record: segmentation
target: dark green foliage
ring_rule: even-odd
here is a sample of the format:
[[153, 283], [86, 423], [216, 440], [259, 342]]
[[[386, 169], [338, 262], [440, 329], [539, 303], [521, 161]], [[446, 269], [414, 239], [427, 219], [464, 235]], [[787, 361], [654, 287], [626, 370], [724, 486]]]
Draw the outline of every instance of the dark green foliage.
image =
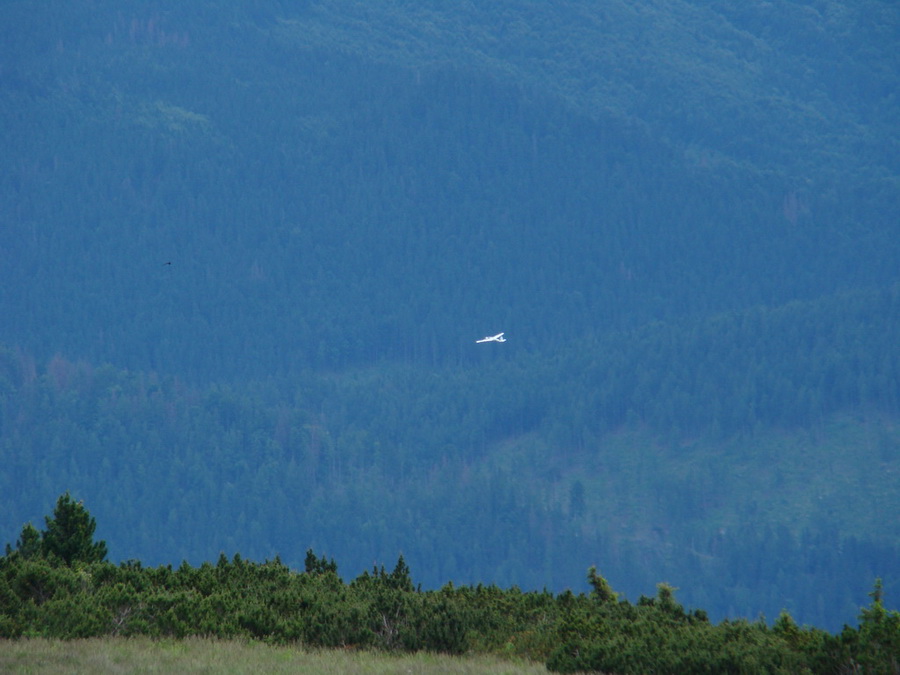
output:
[[[106, 558], [107, 550], [105, 541], [94, 542], [93, 536], [96, 526], [95, 520], [80, 501], [76, 503], [67, 492], [59, 498], [52, 517], [45, 518], [47, 527], [41, 536], [41, 551], [50, 559], [58, 559], [68, 566], [78, 562], [82, 563], [101, 562]], [[23, 529], [23, 540], [26, 533]]]
[[863, 609], [860, 615], [860, 627], [856, 634], [849, 632], [848, 636], [856, 637], [855, 645], [856, 658], [864, 672], [883, 673], [900, 673], [900, 612], [888, 610], [884, 607], [882, 579], [878, 579], [871, 594], [872, 602], [870, 606]]
[[[620, 599], [593, 567], [587, 575], [594, 590], [590, 595], [525, 593], [516, 588], [446, 586], [435, 592], [415, 588], [402, 555], [391, 573], [378, 568], [344, 584], [333, 571], [296, 573], [276, 560], [260, 564], [222, 555], [215, 565], [146, 568], [134, 561], [117, 566], [97, 560], [58, 567], [43, 557], [26, 557], [15, 550], [0, 559], [0, 637], [40, 636], [66, 639], [97, 636], [120, 636], [249, 638], [274, 643], [300, 643], [309, 647], [369, 648], [392, 651], [492, 652], [545, 661], [552, 672], [598, 671], [608, 673], [829, 673], [844, 667], [849, 672], [896, 673], [900, 641], [900, 613], [884, 609], [881, 581], [876, 582], [872, 604], [861, 611], [859, 629], [846, 627], [838, 636], [798, 626], [785, 611], [770, 629], [763, 621], [709, 623], [702, 611], [687, 612], [676, 600], [671, 585], [659, 584], [656, 598], [642, 597], [636, 606]], [[309, 561], [324, 562], [309, 550]]]
[[[40, 532], [29, 522], [23, 528], [20, 536], [16, 543], [16, 552], [25, 559], [31, 559], [41, 554], [43, 549]], [[10, 555], [11, 549], [7, 544], [7, 555]]]
[[27, 561], [49, 562], [55, 565], [61, 564], [69, 566], [104, 561], [108, 552], [105, 541], [94, 541], [96, 522], [81, 502], [76, 502], [67, 492], [59, 497], [52, 517], [45, 517], [46, 529], [39, 532], [30, 522], [24, 526], [14, 549], [7, 543], [5, 557]]
[[337, 565], [333, 559], [327, 561], [324, 556], [317, 558], [313, 550], [308, 548], [306, 555], [305, 562], [305, 573], [310, 574], [319, 575], [329, 573], [337, 574]]
[[598, 575], [595, 566], [588, 569], [588, 581], [593, 589], [591, 595], [601, 603], [613, 602], [617, 600], [618, 596], [611, 588], [608, 582], [603, 577]]

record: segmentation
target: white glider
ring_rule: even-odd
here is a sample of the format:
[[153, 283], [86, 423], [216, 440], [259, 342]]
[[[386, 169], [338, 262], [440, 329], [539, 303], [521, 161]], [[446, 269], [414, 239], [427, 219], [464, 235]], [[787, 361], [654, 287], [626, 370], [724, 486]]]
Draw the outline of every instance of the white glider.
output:
[[502, 333], [496, 334], [498, 335], [484, 337], [484, 338], [476, 341], [476, 343], [482, 343], [494, 341], [495, 342], [505, 342], [504, 333], [500, 332]]

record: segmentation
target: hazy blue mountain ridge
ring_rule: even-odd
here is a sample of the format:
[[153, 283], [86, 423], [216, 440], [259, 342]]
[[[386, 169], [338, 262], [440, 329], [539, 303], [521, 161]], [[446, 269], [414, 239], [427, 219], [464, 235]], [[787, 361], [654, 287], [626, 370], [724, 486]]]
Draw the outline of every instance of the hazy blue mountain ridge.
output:
[[[447, 10], [438, 3], [422, 3], [413, 8], [395, 3], [362, 4], [349, 2], [314, 6], [299, 19], [283, 21], [282, 33], [302, 46], [335, 46], [404, 65], [459, 63], [491, 73], [494, 77], [534, 86], [561, 97], [577, 109], [595, 117], [607, 113], [647, 125], [679, 147], [703, 147], [760, 170], [821, 171], [823, 163], [841, 169], [827, 160], [859, 151], [849, 144], [867, 142], [871, 154], [857, 159], [859, 167], [877, 171], [878, 164], [896, 173], [896, 154], [878, 141], [879, 133], [897, 122], [891, 66], [898, 58], [886, 49], [896, 37], [900, 16], [890, 3], [786, 3], [775, 11], [765, 3], [675, 2], [660, 6], [622, 2], [571, 2], [548, 8], [517, 2], [494, 3], [489, 7]], [[822, 139], [839, 143], [841, 147], [825, 147]]]
[[[667, 26], [671, 43], [646, 39], [583, 64], [552, 52], [552, 45], [606, 45], [611, 22], [572, 20], [573, 34], [563, 41], [556, 12], [452, 13], [435, 38], [420, 10], [402, 12], [387, 3], [352, 21], [361, 6], [310, 8], [293, 17], [157, 10], [81, 17], [45, 28], [45, 53], [9, 68], [16, 82], [41, 81], [40, 98], [14, 87], [7, 104], [12, 116], [30, 110], [19, 126], [7, 126], [15, 157], [9, 177], [15, 209], [8, 234], [22, 287], [73, 293], [54, 306], [26, 296], [14, 297], [16, 321], [58, 326], [68, 341], [42, 344], [45, 355], [68, 348], [127, 365], [222, 377], [243, 358], [217, 362], [184, 344], [198, 334], [221, 353], [245, 353], [259, 377], [290, 364], [333, 366], [375, 358], [462, 359], [461, 338], [500, 322], [537, 346], [553, 341], [557, 325], [590, 332], [688, 312], [720, 311], [893, 279], [897, 243], [886, 217], [891, 180], [860, 175], [855, 154], [831, 148], [844, 162], [840, 177], [819, 161], [811, 173], [786, 164], [777, 154], [800, 139], [776, 109], [762, 126], [721, 110], [717, 124], [704, 119], [699, 126], [728, 138], [745, 137], [766, 159], [753, 163], [660, 127], [650, 114], [575, 106], [549, 84], [572, 80], [583, 101], [597, 72], [616, 80], [621, 95], [633, 88], [666, 108], [668, 121], [681, 119], [670, 107], [683, 105], [696, 112], [718, 109], [711, 79], [695, 104], [643, 80], [671, 62], [689, 36], [678, 11], [644, 17], [644, 24]], [[477, 45], [489, 29], [465, 31], [453, 42], [453, 21], [498, 23], [512, 18], [550, 23], [545, 38], [532, 40], [559, 69], [524, 81], [455, 56], [462, 47]], [[88, 311], [107, 318], [107, 331], [90, 335], [64, 307], [83, 306], [86, 297], [103, 303]], [[817, 115], [829, 121], [853, 114], [831, 100]], [[250, 341], [217, 331], [222, 324], [237, 326], [239, 335], [265, 325]], [[173, 283], [163, 286], [157, 264], [174, 258]], [[824, 149], [833, 140], [808, 123], [803, 128]], [[704, 67], [725, 78], [728, 65], [710, 56]], [[421, 46], [405, 60], [393, 55], [397, 43]], [[49, 251], [54, 262], [49, 274], [33, 274]], [[734, 86], [745, 98], [758, 95], [760, 84]], [[891, 147], [891, 134], [873, 134], [879, 148]], [[45, 230], [64, 209], [68, 224]], [[383, 32], [381, 42], [350, 30]], [[155, 345], [153, 353], [131, 351], [134, 344]], [[90, 275], [84, 275], [83, 260], [95, 261]], [[401, 39], [418, 27], [424, 37]], [[503, 63], [520, 63], [514, 49]], [[670, 86], [688, 86], [673, 74]], [[367, 53], [381, 44], [379, 60]]]

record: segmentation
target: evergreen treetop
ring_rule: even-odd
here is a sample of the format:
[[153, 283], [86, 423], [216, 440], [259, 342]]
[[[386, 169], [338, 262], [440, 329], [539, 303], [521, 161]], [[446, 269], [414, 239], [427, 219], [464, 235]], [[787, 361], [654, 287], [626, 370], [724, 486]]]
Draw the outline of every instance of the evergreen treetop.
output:
[[[67, 492], [59, 497], [52, 517], [45, 517], [46, 530], [41, 533], [41, 550], [45, 556], [51, 559], [55, 558], [70, 566], [77, 562], [89, 563], [105, 561], [107, 549], [105, 541], [95, 542], [93, 538], [96, 527], [95, 520], [81, 502], [76, 502]], [[28, 524], [23, 531], [20, 542], [24, 543], [30, 541], [32, 537], [26, 538]], [[20, 546], [21, 551], [29, 546]]]

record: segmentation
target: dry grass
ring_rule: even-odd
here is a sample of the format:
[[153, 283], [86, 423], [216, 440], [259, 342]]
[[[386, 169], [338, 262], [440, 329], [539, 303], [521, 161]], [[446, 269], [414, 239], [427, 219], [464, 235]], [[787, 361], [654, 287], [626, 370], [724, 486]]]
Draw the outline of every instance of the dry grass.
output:
[[231, 673], [303, 673], [307, 675], [392, 675], [399, 674], [422, 675], [509, 675], [516, 674], [535, 675], [548, 673], [542, 664], [501, 660], [488, 656], [454, 657], [430, 654], [393, 655], [368, 652], [333, 650], [309, 651], [291, 647], [272, 647], [260, 643], [198, 639], [153, 641], [149, 639], [102, 638], [70, 641], [38, 639], [0, 640], [0, 672], [54, 675], [140, 673], [226, 674]]

